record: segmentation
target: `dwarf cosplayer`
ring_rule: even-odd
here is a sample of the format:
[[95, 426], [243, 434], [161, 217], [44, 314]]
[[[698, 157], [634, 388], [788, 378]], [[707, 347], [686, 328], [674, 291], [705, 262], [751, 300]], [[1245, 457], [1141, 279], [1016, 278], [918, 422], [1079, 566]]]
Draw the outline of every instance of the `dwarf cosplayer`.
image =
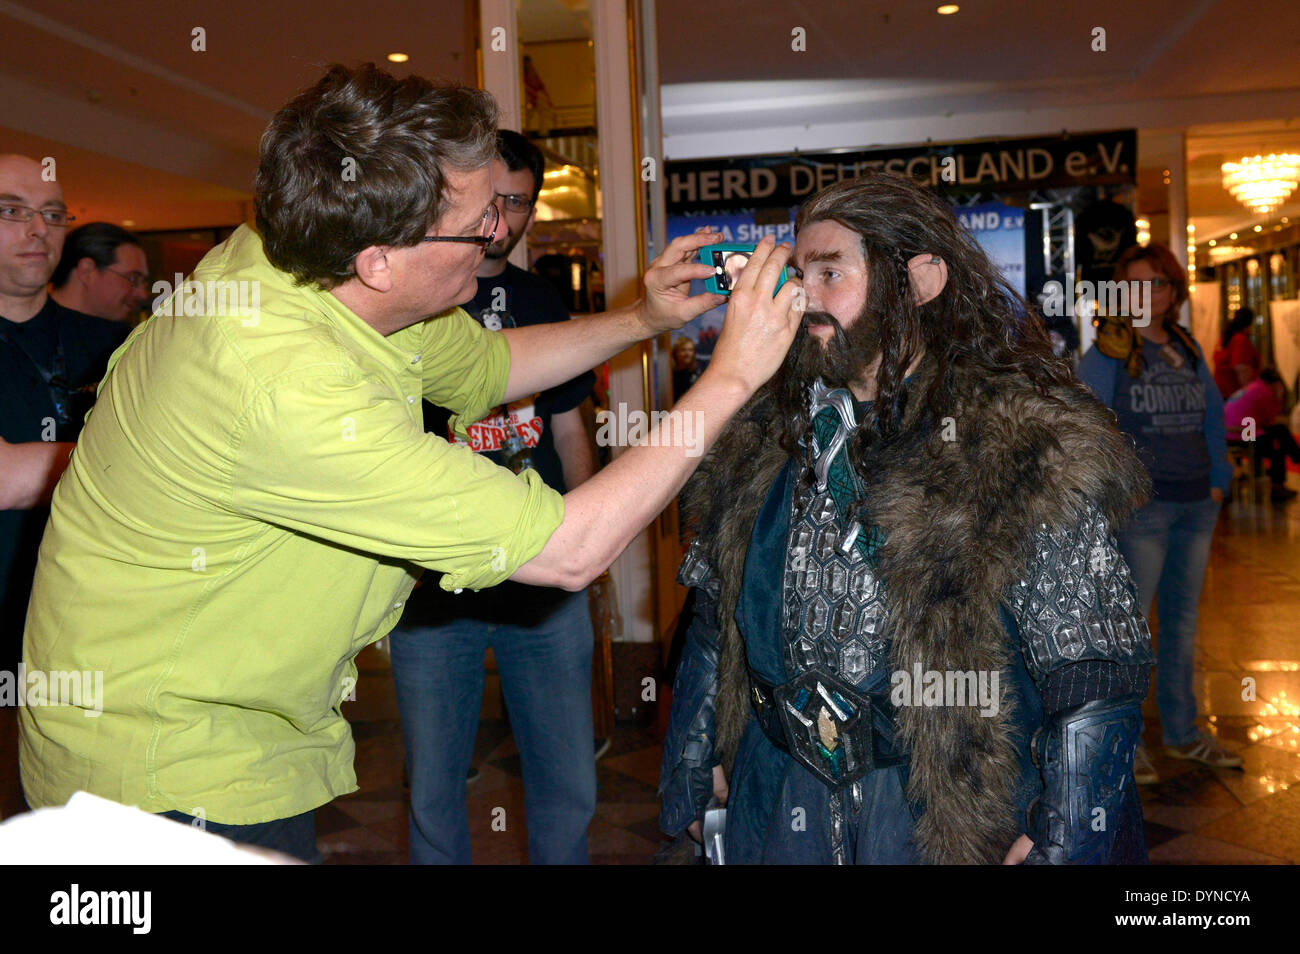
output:
[[939, 198], [899, 176], [875, 174], [828, 187], [800, 209], [793, 263], [807, 294], [803, 324], [782, 370], [733, 421], [685, 491], [683, 505], [695, 535], [678, 579], [695, 590], [695, 610], [677, 674], [661, 776], [661, 827], [670, 835], [694, 834], [711, 801], [726, 798], [727, 818], [721, 841], [727, 863], [1143, 863], [1147, 857], [1132, 765], [1152, 658], [1149, 632], [1111, 531], [1148, 494], [1148, 478], [1111, 416], [1054, 356], [1043, 329]]

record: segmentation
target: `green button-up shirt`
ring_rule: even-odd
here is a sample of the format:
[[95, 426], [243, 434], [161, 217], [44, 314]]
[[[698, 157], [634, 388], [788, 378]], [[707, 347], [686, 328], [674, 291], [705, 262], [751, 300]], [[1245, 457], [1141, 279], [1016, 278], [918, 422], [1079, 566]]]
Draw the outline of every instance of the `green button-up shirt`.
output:
[[91, 416], [56, 492], [41, 550], [24, 638], [27, 672], [103, 672], [102, 698], [71, 706], [38, 706], [30, 697], [21, 714], [21, 777], [31, 806], [61, 805], [79, 789], [154, 812], [176, 810], [226, 824], [258, 823], [302, 813], [356, 789], [351, 732], [339, 708], [356, 683], [355, 655], [393, 628], [422, 567], [439, 572], [443, 589], [490, 587], [540, 551], [563, 518], [563, 500], [530, 470], [519, 476], [423, 430], [421, 396], [454, 410], [460, 432], [503, 400], [510, 361], [507, 342], [456, 309], [383, 337], [327, 292], [297, 285], [267, 262], [257, 233], [244, 227], [202, 259], [186, 287], [115, 351]]

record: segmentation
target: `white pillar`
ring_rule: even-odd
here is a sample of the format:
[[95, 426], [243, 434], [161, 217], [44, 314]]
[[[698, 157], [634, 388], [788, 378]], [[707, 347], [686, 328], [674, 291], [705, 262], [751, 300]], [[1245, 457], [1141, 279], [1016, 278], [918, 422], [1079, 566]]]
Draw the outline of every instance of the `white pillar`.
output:
[[519, 129], [522, 115], [520, 96], [520, 61], [517, 14], [515, 0], [479, 0], [479, 37], [482, 71], [482, 87], [496, 98], [501, 110], [500, 123], [502, 128]]
[[[1171, 135], [1175, 148], [1171, 150], [1172, 156], [1169, 166], [1168, 203], [1169, 229], [1169, 247], [1182, 266], [1185, 277], [1188, 264], [1187, 241], [1188, 212], [1187, 207], [1187, 181], [1186, 136], [1182, 130]], [[1190, 328], [1190, 302], [1182, 306], [1179, 322]]]
[[[504, 129], [519, 130], [522, 122], [520, 56], [516, 0], [479, 0], [479, 37], [481, 64], [482, 88], [494, 95], [500, 108], [499, 126]], [[527, 238], [520, 241], [509, 257], [512, 264], [525, 269], [528, 267]]]
[[[638, 232], [640, 193], [639, 168], [633, 111], [637, 108], [631, 83], [628, 6], [617, 0], [607, 0], [591, 4], [594, 48], [604, 270], [607, 307], [615, 308], [633, 302], [640, 296], [642, 267]], [[624, 641], [650, 642], [656, 639], [652, 576], [652, 549], [655, 526], [640, 534], [611, 568], [624, 625], [621, 637]], [[643, 361], [644, 349], [638, 345], [611, 361], [610, 398], [612, 410], [646, 410]], [[623, 448], [611, 449], [616, 457]]]

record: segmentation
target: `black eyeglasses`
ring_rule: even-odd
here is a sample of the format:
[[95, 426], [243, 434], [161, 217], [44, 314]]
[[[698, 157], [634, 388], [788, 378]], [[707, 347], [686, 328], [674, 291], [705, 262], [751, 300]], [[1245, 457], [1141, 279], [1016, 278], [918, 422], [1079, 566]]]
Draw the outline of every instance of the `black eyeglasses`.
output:
[[524, 194], [502, 194], [498, 193], [497, 196], [503, 200], [503, 204], [507, 211], [517, 214], [527, 212], [533, 207], [534, 203], [530, 197]]
[[483, 248], [487, 247], [492, 244], [496, 236], [496, 230], [499, 223], [500, 213], [495, 202], [488, 206], [483, 215], [482, 222], [482, 234], [475, 236], [425, 236], [421, 241], [426, 242], [439, 242], [476, 244]]
[[24, 224], [32, 221], [35, 216], [39, 214], [47, 225], [53, 227], [64, 227], [75, 220], [75, 216], [69, 215], [65, 210], [55, 209], [45, 209], [37, 210], [25, 206], [6, 203], [0, 206], [0, 222], [8, 222], [18, 224]]
[[112, 273], [127, 282], [132, 289], [148, 287], [148, 276], [137, 272], [127, 273], [120, 272], [110, 267], [106, 267], [102, 270]]

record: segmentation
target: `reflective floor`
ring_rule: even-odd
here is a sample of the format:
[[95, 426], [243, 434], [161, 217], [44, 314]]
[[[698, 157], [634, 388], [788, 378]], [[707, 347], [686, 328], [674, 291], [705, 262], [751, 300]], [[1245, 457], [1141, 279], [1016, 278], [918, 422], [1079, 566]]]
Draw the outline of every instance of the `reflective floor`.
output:
[[[1162, 781], [1142, 789], [1151, 862], [1165, 864], [1280, 864], [1300, 862], [1300, 505], [1237, 501], [1226, 509], [1215, 537], [1201, 608], [1196, 687], [1207, 729], [1244, 757], [1244, 770], [1215, 770], [1166, 757], [1160, 744], [1158, 715], [1151, 700], [1146, 706], [1147, 744]], [[401, 864], [406, 862], [406, 795], [403, 786], [403, 750], [391, 676], [384, 654], [370, 648], [359, 659], [361, 674], [356, 701], [344, 707], [355, 731], [359, 791], [317, 811], [321, 853], [329, 864]], [[660, 752], [656, 729], [620, 723], [610, 751], [598, 762], [598, 806], [588, 840], [594, 864], [648, 864], [658, 847], [656, 786]], [[474, 760], [482, 774], [467, 787], [474, 855], [476, 863], [526, 863], [526, 834], [519, 760], [490, 675]], [[16, 777], [14, 710], [0, 711], [0, 810], [7, 818], [21, 806]]]
[[1153, 701], [1147, 701], [1147, 744], [1162, 782], [1142, 789], [1150, 856], [1153, 863], [1292, 863], [1300, 861], [1300, 669], [1300, 506], [1237, 501], [1228, 507], [1216, 533], [1200, 609], [1196, 685], [1199, 708], [1209, 730], [1244, 758], [1244, 770], [1216, 770], [1163, 756]]

